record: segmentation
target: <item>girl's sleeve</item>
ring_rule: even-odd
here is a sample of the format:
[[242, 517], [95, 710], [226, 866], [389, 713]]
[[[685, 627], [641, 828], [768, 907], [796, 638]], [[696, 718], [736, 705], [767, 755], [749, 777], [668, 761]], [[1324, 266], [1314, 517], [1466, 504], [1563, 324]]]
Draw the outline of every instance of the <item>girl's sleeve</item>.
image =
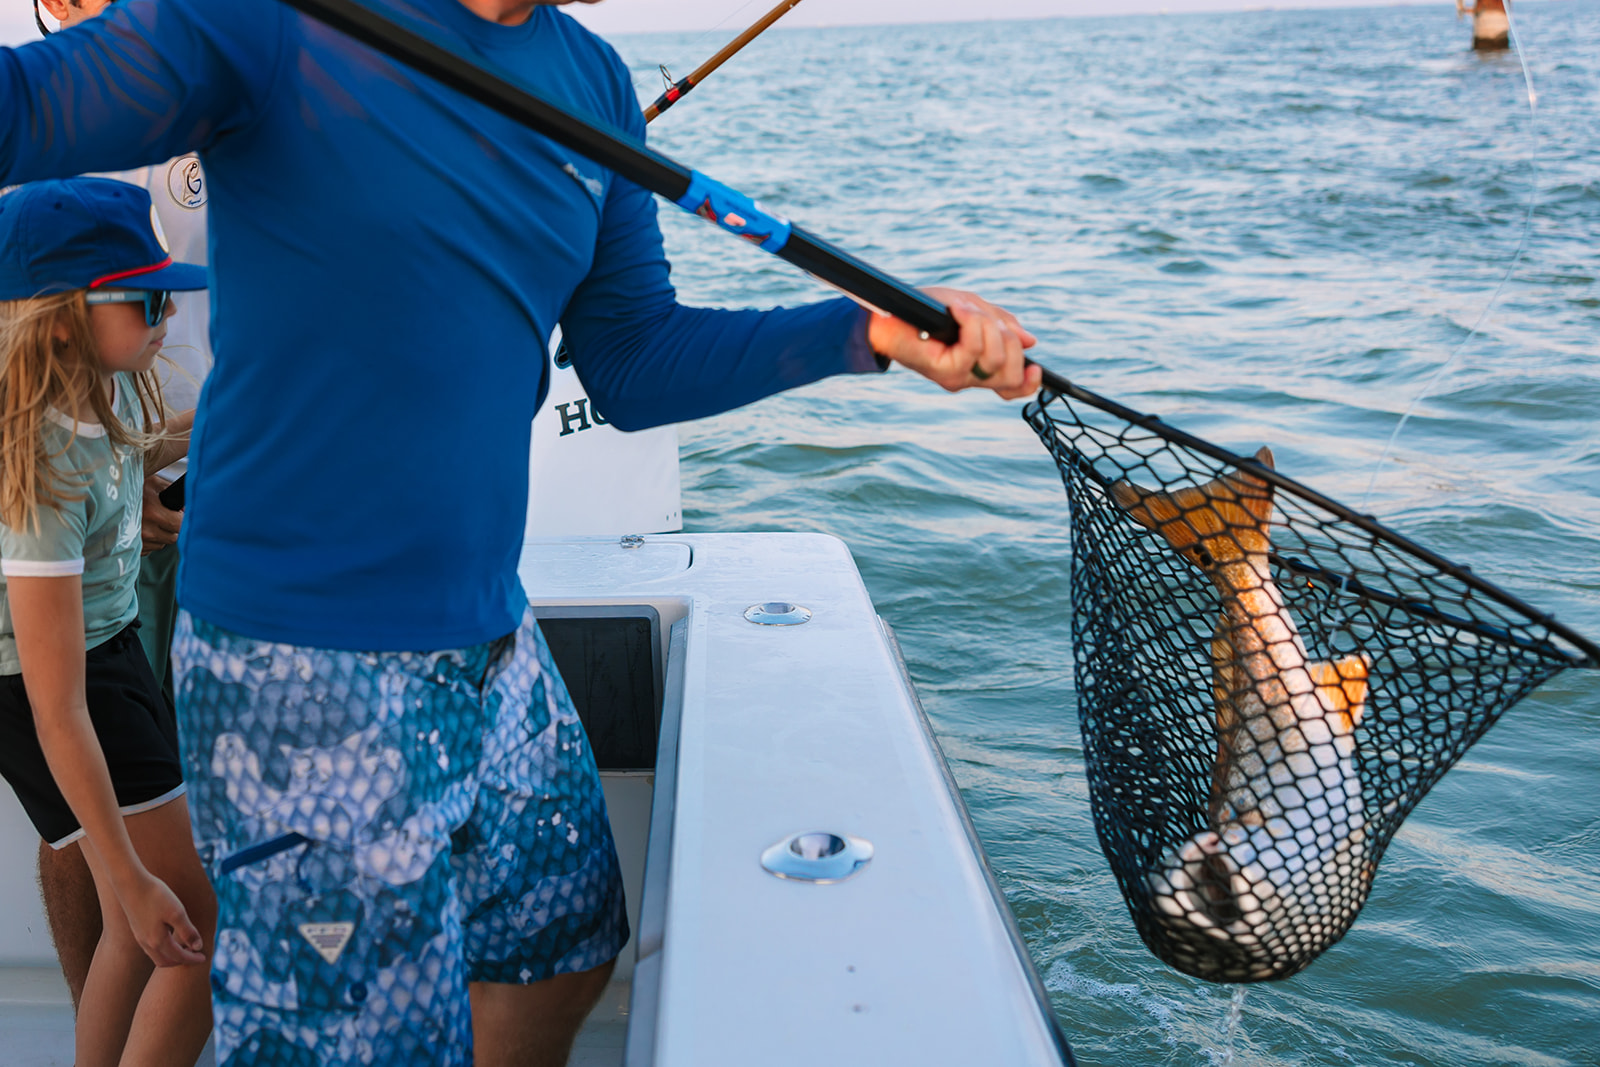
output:
[[277, 0], [123, 0], [94, 20], [16, 49], [0, 49], [0, 185], [93, 172], [127, 170], [211, 146], [218, 139], [254, 120], [270, 94], [282, 54], [287, 15]]
[[42, 507], [38, 509], [37, 527], [27, 526], [20, 529], [0, 524], [0, 573], [7, 577], [63, 577], [83, 574], [85, 565], [84, 551], [87, 529], [87, 501], [63, 501], [60, 508]]
[[[715, 414], [834, 374], [875, 372], [887, 368], [867, 344], [868, 313], [847, 299], [762, 312], [683, 307], [671, 285], [653, 195], [632, 182], [614, 177], [605, 202], [593, 266], [575, 292], [562, 319], [562, 330], [577, 372], [594, 405], [619, 429], [633, 430]], [[629, 131], [643, 141], [643, 119], [635, 109]], [[748, 255], [729, 238], [728, 255]]]

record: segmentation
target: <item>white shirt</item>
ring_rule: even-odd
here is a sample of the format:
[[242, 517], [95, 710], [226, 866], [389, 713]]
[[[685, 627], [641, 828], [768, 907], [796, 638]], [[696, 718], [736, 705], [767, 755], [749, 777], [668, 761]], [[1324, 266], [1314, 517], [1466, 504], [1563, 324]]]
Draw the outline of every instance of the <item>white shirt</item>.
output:
[[[161, 164], [123, 172], [99, 175], [146, 188], [150, 196], [174, 261], [204, 266], [208, 264], [206, 205], [208, 194], [200, 161], [192, 154]], [[175, 293], [176, 310], [169, 321], [165, 345], [155, 367], [168, 410], [176, 414], [197, 406], [200, 386], [212, 366], [213, 357], [209, 339], [210, 303], [207, 291]], [[187, 460], [182, 458], [160, 473], [171, 481], [186, 472]]]

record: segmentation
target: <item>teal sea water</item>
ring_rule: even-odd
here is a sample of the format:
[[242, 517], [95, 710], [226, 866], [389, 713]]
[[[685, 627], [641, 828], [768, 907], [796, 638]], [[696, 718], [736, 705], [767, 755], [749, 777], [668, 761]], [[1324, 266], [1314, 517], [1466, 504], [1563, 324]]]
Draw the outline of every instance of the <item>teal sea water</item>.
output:
[[[1539, 194], [1524, 255], [1486, 322], [1406, 428], [1368, 504], [1386, 522], [1600, 638], [1600, 2], [1519, 4], [1519, 22], [1539, 100], [1535, 124], [1514, 56], [1476, 56], [1449, 6], [773, 31], [652, 127], [655, 143], [911, 281], [968, 286], [1014, 308], [1041, 337], [1038, 358], [1083, 384], [1245, 452], [1270, 442], [1283, 470], [1356, 505], [1400, 415], [1469, 331], [1512, 262], [1535, 183]], [[952, 397], [902, 371], [878, 379], [829, 382], [683, 429], [686, 521], [690, 530], [825, 530], [849, 542], [879, 608], [899, 632], [914, 676], [1066, 1031], [1086, 1064], [1394, 1065], [1600, 1065], [1600, 674], [1567, 673], [1513, 710], [1425, 800], [1387, 854], [1369, 904], [1351, 935], [1298, 978], [1250, 990], [1230, 1027], [1230, 991], [1168, 971], [1138, 941], [1091, 828], [1070, 668], [1065, 499], [1052, 463], [1011, 404], [975, 394]], [[690, 301], [732, 305], [806, 301], [822, 291], [787, 266], [674, 212], [664, 220], [678, 285]], [[681, 76], [734, 33], [617, 37], [645, 100], [659, 93], [662, 61]]]

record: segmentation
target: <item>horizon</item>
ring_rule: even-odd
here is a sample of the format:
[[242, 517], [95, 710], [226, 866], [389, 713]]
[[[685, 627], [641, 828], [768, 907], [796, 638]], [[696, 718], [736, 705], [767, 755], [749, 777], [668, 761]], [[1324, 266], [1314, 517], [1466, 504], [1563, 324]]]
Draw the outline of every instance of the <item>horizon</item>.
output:
[[[982, 7], [984, 14], [973, 14], [970, 0], [805, 0], [774, 25], [773, 31], [784, 29], [1025, 21], [1082, 18], [1261, 13], [1278, 11], [1441, 6], [1440, 0], [1281, 0], [1269, 3], [1240, 0], [991, 0]], [[606, 0], [593, 6], [574, 2], [564, 8], [578, 21], [600, 35], [626, 36], [655, 33], [726, 31], [730, 38], [761, 17], [778, 0]]]
[[[969, 0], [805, 0], [778, 23], [773, 30], [843, 26], [905, 25], [962, 22], [997, 22], [1117, 16], [1228, 14], [1298, 10], [1384, 8], [1403, 6], [1444, 6], [1443, 0], [1280, 0], [1268, 4], [1229, 0], [989, 0], [975, 16]], [[597, 5], [567, 4], [564, 9], [591, 30], [605, 37], [655, 33], [726, 31], [730, 38], [765, 13], [777, 0], [605, 0]], [[11, 0], [0, 14], [0, 46], [17, 46], [39, 38], [30, 2]]]

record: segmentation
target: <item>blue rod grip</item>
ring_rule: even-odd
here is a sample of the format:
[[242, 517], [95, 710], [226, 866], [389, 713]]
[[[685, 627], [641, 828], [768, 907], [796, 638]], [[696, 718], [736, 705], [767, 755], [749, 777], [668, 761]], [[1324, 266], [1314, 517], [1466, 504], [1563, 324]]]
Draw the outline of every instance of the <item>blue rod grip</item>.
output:
[[678, 206], [760, 246], [765, 251], [777, 253], [786, 245], [792, 232], [792, 224], [785, 218], [769, 213], [753, 200], [739, 192], [697, 171], [692, 171], [688, 191], [676, 202]]

